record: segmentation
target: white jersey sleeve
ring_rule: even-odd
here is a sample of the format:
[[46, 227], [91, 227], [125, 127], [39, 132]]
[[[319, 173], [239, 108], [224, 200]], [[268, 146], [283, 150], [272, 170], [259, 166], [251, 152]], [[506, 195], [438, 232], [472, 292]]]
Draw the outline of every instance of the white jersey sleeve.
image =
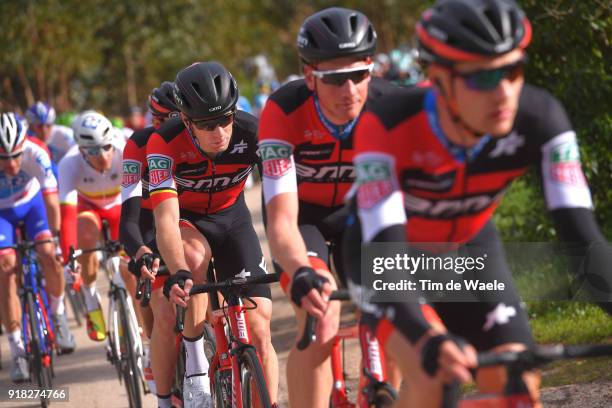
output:
[[259, 154], [262, 160], [263, 172], [262, 180], [265, 203], [267, 204], [277, 195], [288, 192], [297, 193], [297, 177], [296, 168], [293, 155], [293, 145], [285, 141], [273, 139], [267, 139], [259, 143]]
[[58, 125], [54, 125], [52, 129], [51, 135], [47, 143], [49, 149], [51, 153], [51, 158], [54, 163], [58, 163], [64, 156], [76, 143], [74, 138], [72, 129], [65, 126]]
[[78, 146], [74, 146], [61, 160], [58, 166], [59, 190], [59, 199], [61, 204], [77, 205], [78, 197], [76, 182], [79, 168], [80, 166], [79, 162], [81, 157]]
[[24, 148], [24, 154], [28, 157], [23, 161], [24, 170], [33, 177], [37, 179], [43, 193], [53, 193], [57, 192], [57, 181], [52, 171], [50, 158], [46, 151], [41, 147], [27, 140], [25, 141]]

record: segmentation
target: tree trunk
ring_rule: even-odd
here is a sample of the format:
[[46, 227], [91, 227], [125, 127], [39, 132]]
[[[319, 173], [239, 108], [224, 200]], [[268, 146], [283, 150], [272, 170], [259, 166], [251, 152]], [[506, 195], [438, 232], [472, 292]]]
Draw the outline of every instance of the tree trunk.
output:
[[136, 68], [133, 56], [132, 49], [130, 45], [126, 45], [124, 52], [124, 57], [126, 69], [126, 87], [128, 103], [130, 107], [138, 105], [137, 89], [135, 80], [136, 74]]
[[17, 73], [21, 83], [23, 89], [24, 97], [26, 101], [27, 106], [32, 106], [35, 102], [35, 100], [31, 85], [28, 79], [24, 68], [22, 64], [17, 65]]

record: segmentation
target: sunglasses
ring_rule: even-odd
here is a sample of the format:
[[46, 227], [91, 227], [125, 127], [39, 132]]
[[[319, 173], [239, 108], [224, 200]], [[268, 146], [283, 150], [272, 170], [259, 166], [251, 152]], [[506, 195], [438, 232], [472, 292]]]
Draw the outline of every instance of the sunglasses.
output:
[[109, 144], [102, 146], [84, 147], [82, 148], [85, 153], [86, 154], [90, 156], [96, 156], [102, 154], [102, 151], [107, 152], [111, 150], [112, 148], [112, 144]]
[[321, 71], [317, 70], [312, 71], [313, 75], [321, 80], [325, 84], [336, 86], [342, 86], [347, 80], [351, 80], [355, 84], [359, 83], [368, 77], [373, 70], [374, 64], [372, 63], [368, 65], [349, 68], [334, 70]]
[[194, 121], [193, 119], [189, 121], [197, 128], [201, 130], [212, 131], [219, 127], [224, 127], [228, 126], [232, 122], [234, 118], [235, 110], [227, 114], [214, 119]]
[[514, 81], [524, 74], [524, 67], [527, 61], [526, 56], [524, 58], [514, 63], [493, 69], [487, 70], [481, 70], [465, 73], [454, 71], [454, 74], [462, 78], [469, 89], [479, 91], [490, 91], [496, 89], [503, 79], [509, 79], [510, 81]]
[[0, 160], [7, 161], [7, 160], [11, 160], [19, 158], [23, 153], [23, 151], [20, 151], [20, 152], [9, 155], [0, 154]]

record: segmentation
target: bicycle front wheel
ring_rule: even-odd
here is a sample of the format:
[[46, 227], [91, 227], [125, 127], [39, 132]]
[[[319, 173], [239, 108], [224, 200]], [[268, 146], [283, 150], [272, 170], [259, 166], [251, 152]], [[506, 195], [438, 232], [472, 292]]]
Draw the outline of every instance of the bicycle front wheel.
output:
[[260, 361], [254, 348], [249, 347], [242, 350], [239, 360], [241, 377], [240, 379], [243, 403], [243, 408], [248, 408], [255, 407], [256, 400], [260, 402], [260, 407], [265, 408], [271, 408], [271, 404], [266, 381]]
[[[39, 389], [42, 390], [52, 389], [51, 356], [42, 354], [41, 342], [45, 340], [40, 338], [41, 326], [40, 318], [42, 313], [39, 309], [33, 294], [27, 291], [26, 295], [27, 313], [30, 337], [29, 336], [30, 360], [30, 369], [31, 377], [36, 380]], [[41, 405], [43, 408], [49, 406], [49, 399], [41, 397]]]
[[123, 375], [124, 382], [128, 396], [130, 408], [140, 408], [142, 405], [140, 390], [140, 377], [138, 365], [138, 357], [135, 352], [133, 333], [138, 331], [133, 331], [131, 325], [131, 320], [128, 315], [129, 311], [127, 303], [128, 302], [125, 291], [119, 289], [118, 299], [119, 313], [121, 326], [120, 333], [121, 366]]

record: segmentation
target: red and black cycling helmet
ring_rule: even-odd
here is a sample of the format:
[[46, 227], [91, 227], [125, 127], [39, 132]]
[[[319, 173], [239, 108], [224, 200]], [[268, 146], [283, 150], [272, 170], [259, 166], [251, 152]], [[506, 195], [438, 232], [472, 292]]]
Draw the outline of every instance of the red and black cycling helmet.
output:
[[518, 48], [524, 49], [528, 46], [532, 35], [531, 25], [521, 8], [512, 0], [438, 0], [436, 4], [424, 12], [416, 26], [416, 32], [419, 48], [419, 58], [428, 63], [436, 63], [448, 65], [458, 62], [476, 61], [504, 54]]
[[173, 95], [178, 109], [186, 116], [193, 121], [205, 120], [225, 115], [235, 110], [239, 95], [237, 84], [231, 73], [222, 65], [217, 62], [197, 62], [183, 69], [178, 73], [174, 83]]
[[178, 112], [179, 110], [174, 100], [173, 91], [174, 84], [169, 81], [164, 81], [159, 87], [152, 90], [149, 96], [148, 103], [148, 107], [152, 114], [157, 116], [168, 117], [174, 112]]
[[365, 57], [375, 55], [377, 36], [372, 24], [364, 14], [358, 11], [337, 7], [332, 7], [320, 11], [308, 17], [303, 23], [298, 34], [297, 41], [298, 52], [302, 60], [307, 63], [314, 63], [326, 60], [345, 57]]

